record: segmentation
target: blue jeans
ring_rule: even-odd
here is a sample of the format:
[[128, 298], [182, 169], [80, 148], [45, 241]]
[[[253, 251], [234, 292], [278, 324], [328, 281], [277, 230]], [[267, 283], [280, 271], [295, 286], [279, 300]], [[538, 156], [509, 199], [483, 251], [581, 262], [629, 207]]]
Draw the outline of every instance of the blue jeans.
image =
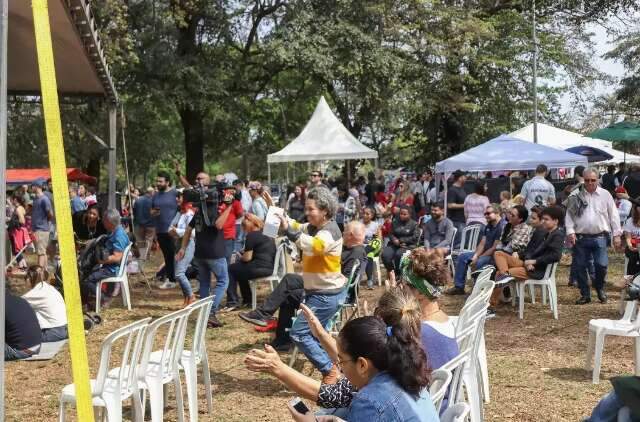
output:
[[[455, 287], [461, 288], [465, 288], [467, 266], [471, 263], [474, 252], [466, 252], [459, 255], [456, 262], [454, 283]], [[480, 256], [476, 263], [476, 269], [480, 269], [485, 266], [493, 264], [493, 260], [492, 256]]]
[[230, 261], [232, 255], [234, 251], [235, 240], [233, 239], [224, 239], [225, 249], [225, 257], [228, 267], [231, 263]]
[[55, 342], [63, 340], [68, 339], [68, 330], [67, 325], [63, 325], [65, 326], [54, 327], [46, 329], [42, 329], [42, 343]]
[[[294, 323], [290, 331], [290, 337], [300, 350], [322, 374], [326, 374], [333, 368], [333, 363], [331, 359], [315, 337], [311, 333], [309, 326], [303, 314], [300, 314]], [[347, 292], [344, 290], [336, 294], [307, 293], [304, 299], [304, 303], [313, 310], [320, 323], [326, 328], [332, 318], [346, 299]]]
[[[583, 268], [587, 268], [590, 260], [593, 260], [595, 271], [595, 278], [591, 280], [593, 287], [597, 290], [603, 289], [607, 272], [608, 261], [607, 240], [606, 236], [592, 237], [586, 237], [578, 235], [574, 248], [576, 265], [578, 269]], [[582, 297], [590, 298], [590, 290], [586, 271], [577, 271], [577, 281]]]
[[[570, 269], [570, 273], [569, 280], [573, 282], [577, 283], [578, 277], [578, 271], [585, 271], [585, 268], [580, 269], [577, 264], [577, 261], [575, 257], [575, 252], [576, 248], [574, 247], [572, 250], [572, 261]], [[588, 263], [586, 270], [590, 279], [593, 280], [595, 279], [595, 271], [593, 259], [590, 259]]]
[[[5, 343], [5, 352], [4, 361], [10, 361], [19, 360], [29, 358], [32, 354], [36, 354], [37, 352], [30, 353], [20, 350], [14, 348]], [[39, 350], [39, 345], [38, 348], [30, 348], [33, 350]]]
[[195, 250], [195, 243], [193, 239], [191, 239], [188, 244], [185, 250], [184, 257], [179, 261], [175, 260], [175, 279], [179, 284], [182, 290], [184, 297], [191, 297], [193, 293], [191, 285], [186, 275], [186, 272], [193, 259], [194, 254]]
[[616, 391], [611, 391], [610, 393], [603, 397], [593, 410], [590, 418], [586, 419], [587, 422], [614, 422], [618, 421], [618, 414], [623, 408], [627, 418], [622, 418], [623, 421], [628, 422], [636, 421], [638, 419], [632, 418], [628, 410], [615, 392]]
[[215, 314], [218, 309], [228, 285], [228, 270], [226, 258], [208, 259], [204, 259], [196, 258], [198, 269], [199, 292], [201, 299], [210, 296], [211, 273], [215, 274], [216, 280], [217, 280], [214, 292], [215, 297], [213, 301], [213, 305], [211, 309], [211, 314]]
[[236, 226], [236, 237], [233, 252], [237, 252], [243, 250], [246, 236], [246, 234], [243, 229], [241, 223], [237, 223]]

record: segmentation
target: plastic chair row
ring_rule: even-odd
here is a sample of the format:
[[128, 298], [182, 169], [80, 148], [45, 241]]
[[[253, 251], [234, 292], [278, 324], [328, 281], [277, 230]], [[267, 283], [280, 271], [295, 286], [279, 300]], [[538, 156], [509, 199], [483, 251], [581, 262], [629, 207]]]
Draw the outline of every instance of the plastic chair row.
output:
[[[189, 416], [191, 421], [198, 421], [197, 396], [197, 367], [201, 365], [203, 372], [209, 413], [212, 414], [211, 384], [205, 338], [208, 317], [212, 306], [213, 295], [196, 302], [181, 310], [169, 314], [151, 322], [151, 318], [146, 318], [116, 330], [105, 338], [101, 347], [101, 356], [97, 376], [91, 380], [91, 390], [94, 408], [110, 422], [120, 422], [122, 418], [122, 405], [125, 400], [132, 399], [133, 405], [133, 420], [143, 422], [146, 403], [146, 392], [149, 392], [152, 422], [163, 421], [167, 385], [171, 383], [175, 384], [178, 420], [184, 421], [184, 413], [179, 371], [184, 371], [189, 405]], [[69, 384], [63, 388], [60, 398], [59, 419], [62, 422], [66, 420], [65, 410], [67, 405], [75, 405], [76, 393], [74, 384]], [[196, 315], [194, 333], [190, 348], [185, 350], [185, 342], [188, 324], [191, 315]], [[159, 349], [155, 350], [157, 344], [161, 345]]]

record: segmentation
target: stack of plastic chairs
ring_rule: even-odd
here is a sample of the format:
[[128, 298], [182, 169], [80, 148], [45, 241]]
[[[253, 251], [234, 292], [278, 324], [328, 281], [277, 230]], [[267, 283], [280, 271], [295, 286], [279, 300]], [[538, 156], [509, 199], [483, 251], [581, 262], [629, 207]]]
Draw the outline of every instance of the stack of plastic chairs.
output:
[[474, 252], [478, 244], [481, 239], [482, 225], [478, 224], [465, 227], [462, 231], [460, 245], [458, 249], [452, 249], [451, 253], [445, 258], [449, 263], [450, 269], [453, 276], [455, 276], [455, 261], [460, 254], [467, 252]]

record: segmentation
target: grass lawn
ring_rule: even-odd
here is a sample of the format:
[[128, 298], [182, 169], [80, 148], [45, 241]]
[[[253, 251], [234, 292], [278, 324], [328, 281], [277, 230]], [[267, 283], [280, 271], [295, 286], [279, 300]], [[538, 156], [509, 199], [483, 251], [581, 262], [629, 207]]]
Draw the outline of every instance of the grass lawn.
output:
[[[576, 421], [589, 414], [594, 405], [611, 387], [607, 379], [612, 376], [633, 373], [633, 343], [631, 339], [608, 337], [605, 344], [600, 385], [591, 385], [591, 373], [584, 370], [585, 353], [588, 337], [588, 321], [592, 318], [619, 318], [617, 311], [618, 292], [610, 291], [608, 304], [573, 305], [579, 294], [576, 288], [567, 287], [568, 266], [560, 266], [558, 272], [559, 320], [554, 320], [548, 307], [541, 304], [539, 290], [537, 304], [525, 304], [524, 320], [520, 320], [508, 304], [499, 309], [497, 318], [486, 321], [486, 332], [492, 401], [484, 407], [486, 421]], [[223, 421], [290, 421], [285, 403], [294, 395], [273, 378], [245, 370], [242, 361], [247, 351], [268, 341], [269, 335], [257, 333], [234, 313], [219, 314], [226, 327], [208, 330], [207, 340], [214, 392], [214, 413], [210, 417], [205, 411], [204, 390], [200, 384], [200, 420]], [[6, 364], [6, 421], [55, 421], [58, 417], [58, 397], [63, 385], [72, 382], [69, 353], [66, 347], [54, 360], [46, 362], [10, 362]], [[133, 290], [133, 312], [123, 310], [118, 299], [103, 314], [105, 322], [87, 334], [88, 354], [92, 377], [97, 370], [101, 340], [114, 329], [143, 317], [158, 317], [180, 307], [182, 300], [179, 291], [168, 292], [154, 289], [151, 295], [145, 295], [144, 289], [137, 287]], [[622, 254], [611, 257], [609, 280], [618, 279], [622, 273]], [[444, 297], [443, 306], [448, 313], [457, 314], [464, 300], [459, 297]], [[171, 391], [165, 420], [176, 421], [174, 395]], [[371, 305], [381, 293], [381, 287], [373, 291], [363, 291], [362, 295]], [[22, 279], [12, 279], [11, 288], [16, 291], [24, 290]], [[303, 362], [305, 374], [311, 372], [310, 364]], [[76, 420], [70, 410], [67, 420]], [[318, 371], [311, 376], [319, 377]]]

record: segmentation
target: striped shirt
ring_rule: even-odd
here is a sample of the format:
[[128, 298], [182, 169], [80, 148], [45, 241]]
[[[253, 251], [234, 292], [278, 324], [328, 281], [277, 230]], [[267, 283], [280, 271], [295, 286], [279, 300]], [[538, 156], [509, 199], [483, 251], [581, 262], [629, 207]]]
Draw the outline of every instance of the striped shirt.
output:
[[295, 244], [302, 250], [302, 259], [304, 288], [308, 291], [321, 291], [328, 293], [341, 291], [347, 280], [341, 272], [341, 258], [343, 241], [341, 232], [336, 222], [332, 220], [319, 229], [307, 223], [301, 224], [295, 221], [291, 221], [291, 227], [302, 232]]

